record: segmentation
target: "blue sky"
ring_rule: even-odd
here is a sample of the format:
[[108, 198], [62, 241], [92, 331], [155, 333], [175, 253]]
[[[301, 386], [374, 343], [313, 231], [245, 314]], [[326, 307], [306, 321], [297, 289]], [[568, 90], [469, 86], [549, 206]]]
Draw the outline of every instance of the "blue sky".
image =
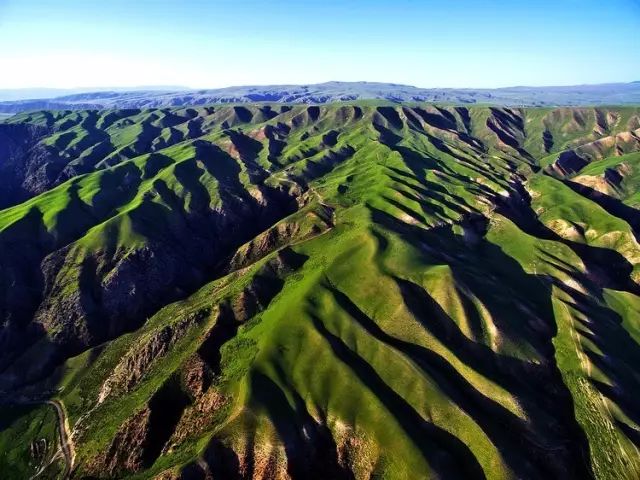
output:
[[640, 0], [589, 0], [491, 1], [469, 0], [414, 1], [348, 0], [136, 0], [0, 0], [0, 88], [54, 87], [58, 88], [154, 85], [182, 85], [197, 88], [252, 84], [313, 83], [334, 80], [356, 81], [361, 80], [403, 83], [424, 87], [493, 87], [517, 85], [559, 85], [640, 80]]

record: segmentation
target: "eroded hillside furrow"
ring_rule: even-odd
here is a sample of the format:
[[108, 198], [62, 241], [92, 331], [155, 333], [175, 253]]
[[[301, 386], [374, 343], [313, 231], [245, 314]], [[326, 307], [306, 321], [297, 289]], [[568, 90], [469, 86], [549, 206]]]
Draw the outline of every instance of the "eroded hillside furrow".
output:
[[[274, 479], [341, 478], [636, 479], [640, 474], [640, 413], [636, 405], [640, 343], [640, 152], [638, 108], [514, 108], [356, 103], [329, 105], [222, 105], [153, 109], [36, 112], [15, 116], [0, 125], [0, 309], [0, 398], [53, 399], [64, 409], [74, 445], [73, 478], [173, 480], [200, 478]], [[25, 411], [5, 428], [20, 446], [34, 441], [20, 424], [32, 414]]]
[[640, 241], [640, 212], [635, 208], [629, 206], [620, 200], [588, 186], [584, 185], [574, 181], [564, 181], [566, 185], [580, 195], [599, 205], [610, 214], [626, 222], [632, 228], [637, 241]]
[[[138, 471], [151, 466], [158, 456], [179, 446], [205, 429], [229, 400], [221, 392], [221, 386], [228, 381], [222, 369], [223, 347], [232, 342], [240, 326], [264, 311], [283, 286], [283, 280], [302, 266], [307, 259], [285, 248], [255, 271], [242, 290], [225, 289], [212, 293], [220, 297], [219, 307], [214, 313], [204, 309], [193, 311], [169, 325], [148, 333], [143, 345], [133, 344], [124, 358], [103, 383], [94, 409], [97, 413], [116, 407], [119, 399], [131, 392], [144, 390], [145, 386], [154, 381], [152, 374], [159, 369], [174, 369], [138, 412], [123, 420], [106, 451], [88, 461], [90, 470], [97, 472], [105, 470], [111, 475], [121, 475]], [[171, 357], [177, 349], [183, 364], [171, 363]]]
[[612, 249], [604, 248], [584, 242], [580, 242], [560, 233], [542, 222], [532, 207], [532, 198], [523, 184], [515, 183], [513, 192], [506, 199], [498, 198], [498, 211], [511, 220], [524, 231], [535, 237], [561, 243], [573, 250], [580, 259], [585, 267], [587, 275], [595, 282], [605, 288], [629, 291], [635, 294], [640, 294], [640, 287], [632, 278], [633, 266], [623, 255]]
[[[537, 477], [567, 475], [564, 465], [574, 463], [580, 466], [581, 446], [577, 445], [575, 449], [568, 446], [568, 441], [577, 430], [573, 425], [563, 426], [562, 416], [568, 413], [570, 419], [572, 410], [567, 404], [568, 396], [563, 390], [557, 372], [548, 372], [530, 365], [510, 365], [507, 374], [499, 381], [503, 385], [508, 385], [511, 391], [518, 394], [523, 401], [544, 385], [547, 390], [558, 396], [545, 405], [548, 398], [540, 397], [541, 404], [525, 406], [529, 409], [527, 416], [535, 426], [554, 423], [562, 426], [555, 431], [547, 431], [543, 435], [511, 412], [478, 391], [444, 358], [432, 351], [415, 344], [392, 337], [385, 333], [341, 292], [333, 291], [338, 303], [377, 340], [389, 345], [407, 357], [429, 376], [435, 379], [439, 385], [462, 410], [479, 424], [502, 454], [512, 470], [520, 477], [532, 476]], [[432, 324], [426, 320], [428, 310], [433, 309], [430, 313], [441, 322], [449, 321], [446, 313], [422, 290], [409, 282], [398, 280], [406, 305], [424, 325]], [[500, 364], [503, 360], [479, 359], [472, 349], [465, 354], [473, 365]], [[520, 375], [526, 372], [530, 380], [534, 379], [540, 385], [518, 385]], [[532, 463], [520, 453], [524, 450], [537, 461]], [[579, 466], [572, 475], [589, 475], [589, 471], [581, 471]], [[557, 417], [553, 421], [550, 414], [553, 410]], [[464, 345], [465, 341], [457, 341], [454, 345]]]

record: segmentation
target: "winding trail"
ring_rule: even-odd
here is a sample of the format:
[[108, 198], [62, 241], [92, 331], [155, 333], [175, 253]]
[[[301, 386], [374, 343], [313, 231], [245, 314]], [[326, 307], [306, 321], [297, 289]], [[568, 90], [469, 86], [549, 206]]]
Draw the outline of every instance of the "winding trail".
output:
[[74, 454], [73, 443], [71, 439], [71, 433], [68, 420], [63, 405], [59, 400], [47, 400], [45, 403], [54, 407], [56, 411], [58, 422], [58, 428], [60, 440], [60, 447], [64, 457], [65, 463], [65, 467], [62, 479], [68, 479], [72, 470], [74, 461]]
[[44, 465], [32, 476], [30, 480], [37, 478], [45, 471], [47, 467], [53, 463], [61, 454], [64, 459], [65, 465], [62, 477], [65, 480], [69, 478], [73, 468], [75, 457], [71, 431], [69, 427], [69, 422], [63, 404], [58, 400], [48, 400], [28, 399], [23, 397], [19, 399], [4, 399], [0, 396], [0, 405], [49, 405], [53, 407], [56, 413], [59, 434], [60, 448], [52, 457], [48, 463]]

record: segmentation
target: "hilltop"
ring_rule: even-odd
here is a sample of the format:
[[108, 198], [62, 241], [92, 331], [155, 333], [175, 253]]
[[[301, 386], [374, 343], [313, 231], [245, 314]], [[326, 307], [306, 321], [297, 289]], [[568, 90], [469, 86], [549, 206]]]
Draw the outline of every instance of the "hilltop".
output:
[[[636, 479], [640, 474], [640, 409], [638, 405], [640, 352], [640, 107], [518, 108], [478, 106], [354, 104], [308, 105], [260, 104], [29, 112], [0, 123], [0, 389], [14, 405], [0, 408], [0, 470], [7, 479], [26, 479], [40, 470], [48, 477], [95, 478], [177, 479], [208, 478], [343, 478]], [[60, 428], [70, 438], [64, 455], [57, 453]], [[39, 403], [16, 405], [16, 397]], [[95, 98], [73, 97], [80, 104]]]

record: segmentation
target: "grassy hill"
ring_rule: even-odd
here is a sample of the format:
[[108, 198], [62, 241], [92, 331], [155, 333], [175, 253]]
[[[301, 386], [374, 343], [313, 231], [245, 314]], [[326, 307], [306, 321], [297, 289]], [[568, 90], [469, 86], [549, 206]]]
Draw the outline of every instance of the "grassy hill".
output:
[[[636, 479], [640, 474], [640, 372], [640, 258], [639, 233], [640, 109], [636, 107], [536, 109], [415, 105], [393, 106], [368, 102], [314, 106], [272, 104], [124, 110], [46, 111], [16, 115], [0, 125], [0, 293], [0, 389], [9, 403], [55, 401], [61, 403], [72, 441], [71, 478], [189, 479], [194, 478], [491, 478]], [[2, 470], [6, 478], [23, 478], [40, 470], [50, 477], [65, 475], [55, 438], [35, 454], [33, 444], [59, 428], [50, 405], [0, 407]]]

